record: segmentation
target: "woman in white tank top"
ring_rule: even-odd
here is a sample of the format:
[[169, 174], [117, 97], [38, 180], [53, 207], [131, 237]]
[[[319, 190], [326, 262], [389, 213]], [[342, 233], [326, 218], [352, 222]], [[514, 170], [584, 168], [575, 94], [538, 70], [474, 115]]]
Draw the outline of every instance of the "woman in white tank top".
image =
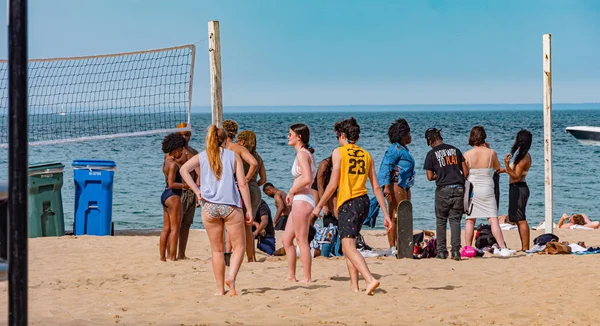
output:
[[294, 179], [293, 185], [288, 192], [286, 199], [286, 204], [292, 207], [285, 229], [282, 241], [285, 249], [288, 262], [288, 280], [297, 281], [296, 276], [296, 254], [294, 244], [294, 239], [296, 239], [300, 252], [300, 258], [302, 262], [304, 275], [301, 282], [311, 282], [311, 263], [312, 257], [308, 240], [309, 226], [315, 204], [311, 191], [311, 187], [316, 171], [316, 164], [313, 154], [314, 150], [309, 146], [310, 135], [309, 128], [303, 124], [295, 124], [290, 127], [288, 138], [288, 144], [296, 149], [296, 157], [293, 164], [291, 172]]
[[473, 186], [472, 209], [469, 215], [466, 216], [465, 235], [466, 245], [471, 246], [473, 245], [474, 230], [477, 218], [487, 218], [491, 226], [492, 233], [501, 248], [498, 254], [506, 257], [514, 253], [507, 249], [498, 220], [497, 205], [494, 189], [494, 172], [500, 168], [500, 164], [495, 151], [491, 150], [485, 141], [487, 137], [483, 126], [474, 126], [470, 132], [469, 143], [473, 148], [464, 154], [465, 159], [469, 168], [468, 179]]

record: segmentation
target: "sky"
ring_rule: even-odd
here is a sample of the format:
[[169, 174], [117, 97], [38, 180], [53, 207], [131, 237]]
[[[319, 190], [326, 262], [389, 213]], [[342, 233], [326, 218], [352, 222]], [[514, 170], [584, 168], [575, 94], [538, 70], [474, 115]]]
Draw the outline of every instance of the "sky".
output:
[[[91, 55], [159, 48], [198, 42], [192, 105], [210, 106], [210, 93], [207, 24], [209, 20], [220, 20], [222, 61], [223, 101], [225, 106], [354, 105], [433, 104], [542, 103], [542, 34], [552, 33], [553, 97], [555, 103], [600, 102], [600, 0], [505, 0], [501, 1], [457, 0], [384, 1], [380, 0], [237, 0], [29, 0], [29, 58]], [[7, 30], [5, 21], [0, 32], [0, 57], [7, 57]], [[0, 19], [7, 19], [6, 4], [0, 7]]]

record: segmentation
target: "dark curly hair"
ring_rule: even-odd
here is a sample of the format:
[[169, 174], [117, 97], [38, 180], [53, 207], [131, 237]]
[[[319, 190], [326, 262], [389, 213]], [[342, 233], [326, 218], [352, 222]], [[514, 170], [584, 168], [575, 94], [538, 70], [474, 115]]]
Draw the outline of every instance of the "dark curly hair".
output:
[[224, 120], [222, 124], [223, 128], [227, 133], [228, 138], [235, 139], [236, 135], [238, 131], [238, 125], [236, 121], [232, 120]]
[[185, 148], [187, 144], [186, 140], [181, 134], [177, 133], [173, 133], [168, 135], [163, 139], [162, 144], [162, 151], [166, 154], [173, 152], [173, 151], [178, 149]]
[[478, 126], [473, 127], [470, 132], [469, 141], [468, 145], [473, 146], [479, 146], [485, 144], [486, 138], [487, 136], [483, 126], [478, 125]]
[[514, 143], [511, 150], [511, 155], [513, 155], [518, 149], [518, 153], [516, 157], [515, 156], [513, 161], [515, 165], [519, 163], [527, 154], [531, 146], [532, 142], [532, 133], [525, 129], [523, 129], [518, 132]]
[[443, 141], [443, 139], [441, 135], [441, 129], [431, 128], [430, 128], [426, 130], [425, 134], [425, 138], [428, 146], [432, 143], [438, 139]]
[[410, 128], [407, 122], [404, 118], [399, 118], [392, 123], [388, 129], [388, 135], [390, 143], [402, 143], [402, 138], [410, 134]]
[[359, 139], [360, 133], [360, 127], [357, 122], [355, 118], [351, 117], [349, 118], [335, 123], [334, 128], [338, 138], [341, 134], [345, 134], [346, 138], [349, 143], [355, 143]]

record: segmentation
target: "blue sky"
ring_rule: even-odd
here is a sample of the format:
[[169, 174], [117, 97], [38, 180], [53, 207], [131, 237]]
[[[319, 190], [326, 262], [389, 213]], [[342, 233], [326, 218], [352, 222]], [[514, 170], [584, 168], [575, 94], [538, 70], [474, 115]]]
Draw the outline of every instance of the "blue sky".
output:
[[[207, 20], [219, 20], [221, 24], [224, 105], [228, 106], [307, 105], [521, 103], [540, 103], [542, 98], [542, 34], [551, 32], [553, 44], [554, 102], [600, 102], [600, 0], [506, 0], [502, 1], [460, 0], [386, 1], [297, 0], [214, 1], [186, 0], [29, 0], [29, 57], [78, 56], [156, 48], [191, 43], [207, 38]], [[197, 44], [193, 106], [210, 105], [209, 71], [207, 41]], [[6, 23], [0, 33], [0, 54], [7, 57]], [[6, 5], [1, 5], [0, 18], [6, 19]]]

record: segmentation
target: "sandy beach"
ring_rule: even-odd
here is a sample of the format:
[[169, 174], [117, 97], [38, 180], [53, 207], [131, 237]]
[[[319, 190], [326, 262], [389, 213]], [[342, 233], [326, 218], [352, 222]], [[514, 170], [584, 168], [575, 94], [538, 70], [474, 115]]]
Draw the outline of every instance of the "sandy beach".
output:
[[[188, 247], [189, 261], [160, 262], [158, 258], [158, 235], [152, 232], [142, 235], [121, 234], [113, 237], [85, 237], [38, 238], [30, 240], [29, 319], [31, 325], [373, 325], [449, 324], [458, 325], [478, 325], [501, 324], [534, 325], [595, 324], [600, 323], [600, 314], [594, 306], [600, 299], [600, 284], [597, 277], [600, 255], [573, 255], [553, 256], [520, 254], [507, 258], [489, 256], [462, 261], [430, 259], [418, 260], [398, 260], [394, 258], [371, 258], [367, 260], [372, 271], [381, 281], [381, 287], [370, 297], [350, 292], [345, 261], [340, 258], [318, 258], [313, 261], [313, 283], [309, 285], [293, 284], [286, 281], [286, 262], [284, 258], [259, 255], [260, 263], [243, 264], [237, 284], [240, 297], [216, 297], [207, 236], [202, 230], [192, 230]], [[561, 241], [585, 241], [587, 246], [600, 245], [600, 231], [557, 230]], [[386, 241], [382, 231], [363, 231], [367, 243], [373, 247], [384, 248]], [[0, 284], [0, 322], [7, 321], [7, 281]], [[518, 249], [519, 239], [516, 231], [504, 231], [509, 246]], [[532, 230], [532, 238], [542, 232]]]

